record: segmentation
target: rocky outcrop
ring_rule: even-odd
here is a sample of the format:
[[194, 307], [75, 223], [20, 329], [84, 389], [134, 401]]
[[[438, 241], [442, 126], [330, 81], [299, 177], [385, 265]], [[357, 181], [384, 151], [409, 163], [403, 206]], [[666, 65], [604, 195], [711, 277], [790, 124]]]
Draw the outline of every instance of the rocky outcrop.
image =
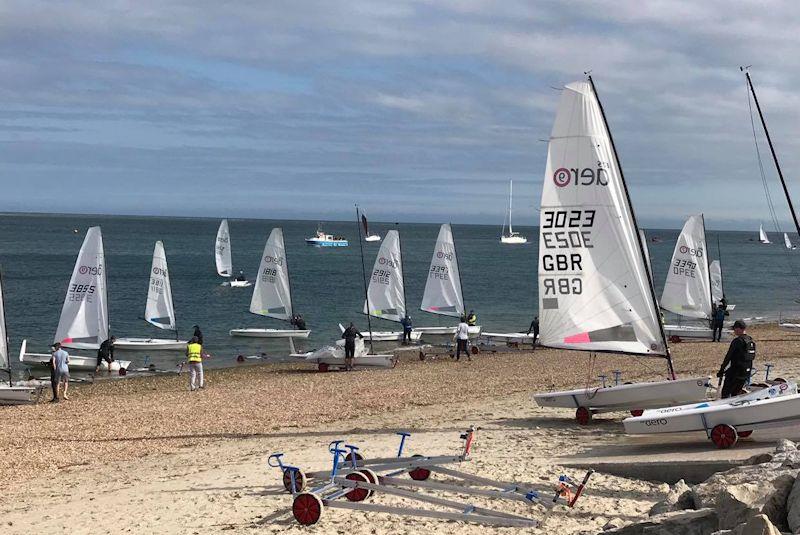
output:
[[719, 529], [717, 514], [712, 508], [693, 511], [670, 512], [655, 516], [644, 522], [629, 525], [613, 530], [605, 531], [604, 534], [615, 535], [710, 535]]
[[711, 535], [781, 535], [780, 531], [777, 529], [765, 515], [757, 515], [744, 524], [738, 526], [732, 530], [724, 530], [715, 532]]
[[655, 504], [649, 511], [649, 516], [655, 516], [663, 513], [691, 509], [695, 508], [692, 490], [682, 479], [670, 488], [665, 499]]

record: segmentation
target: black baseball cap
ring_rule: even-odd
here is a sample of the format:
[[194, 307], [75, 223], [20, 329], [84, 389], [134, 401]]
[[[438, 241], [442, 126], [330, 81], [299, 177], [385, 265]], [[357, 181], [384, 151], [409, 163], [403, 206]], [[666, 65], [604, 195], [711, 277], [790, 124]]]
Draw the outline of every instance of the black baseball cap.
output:
[[733, 325], [734, 330], [735, 329], [737, 328], [745, 330], [747, 327], [746, 323], [742, 320], [736, 320]]

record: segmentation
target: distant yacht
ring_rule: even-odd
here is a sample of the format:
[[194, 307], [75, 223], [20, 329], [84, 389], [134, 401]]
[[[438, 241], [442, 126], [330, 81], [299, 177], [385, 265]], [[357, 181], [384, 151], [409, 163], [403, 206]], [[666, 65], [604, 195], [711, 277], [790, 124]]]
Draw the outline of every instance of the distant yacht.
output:
[[767, 236], [767, 235], [763, 228], [763, 224], [761, 224], [759, 230], [759, 239], [760, 243], [765, 244], [769, 244], [771, 243]]
[[512, 214], [513, 186], [513, 180], [509, 180], [509, 204], [507, 216], [508, 222], [508, 234], [505, 230], [505, 219], [504, 221], [502, 233], [500, 240], [501, 243], [506, 244], [523, 244], [527, 243], [527, 238], [518, 233], [513, 231], [512, 222], [511, 218]]
[[369, 229], [368, 222], [366, 217], [362, 212], [361, 217], [362, 224], [364, 231], [364, 241], [369, 242], [377, 242], [381, 240], [380, 236], [376, 234], [370, 234]]
[[320, 224], [317, 229], [315, 236], [304, 239], [307, 245], [319, 247], [345, 247], [349, 246], [348, 240], [344, 238], [325, 233], [322, 229]]

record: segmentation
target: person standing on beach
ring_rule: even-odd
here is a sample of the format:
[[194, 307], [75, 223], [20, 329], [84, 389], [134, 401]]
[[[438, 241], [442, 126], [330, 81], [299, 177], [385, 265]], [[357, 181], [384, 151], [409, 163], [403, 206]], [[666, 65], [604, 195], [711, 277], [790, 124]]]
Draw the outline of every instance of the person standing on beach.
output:
[[203, 335], [198, 325], [194, 325], [193, 328], [194, 329], [193, 336], [195, 338], [197, 338], [198, 343], [202, 346], [204, 342], [203, 341]]
[[720, 379], [724, 378], [721, 395], [722, 398], [728, 398], [739, 394], [751, 376], [753, 362], [756, 354], [756, 345], [752, 338], [746, 334], [746, 323], [741, 320], [736, 320], [733, 325], [736, 336], [730, 345], [728, 351], [717, 375]]
[[186, 353], [189, 370], [189, 381], [190, 391], [193, 391], [204, 388], [204, 380], [202, 360], [203, 356], [202, 352], [203, 352], [202, 346], [199, 342], [197, 337], [193, 336], [189, 343], [187, 345]]
[[58, 389], [58, 381], [57, 370], [54, 357], [55, 352], [60, 349], [60, 343], [55, 343], [51, 348], [51, 357], [48, 363], [50, 370], [50, 377], [52, 393], [53, 396], [50, 402], [59, 402]]
[[536, 343], [538, 339], [540, 327], [539, 326], [539, 319], [536, 315], [531, 323], [528, 330], [526, 334], [530, 335], [532, 331], [534, 335], [533, 338], [533, 349], [535, 352]]
[[468, 360], [472, 360], [468, 349], [469, 331], [469, 327], [464, 316], [462, 316], [456, 330], [455, 337], [457, 344], [455, 359], [458, 361], [460, 360], [461, 351], [464, 351]]
[[114, 360], [114, 343], [116, 339], [115, 336], [111, 336], [110, 338], [102, 342], [98, 350], [95, 373], [99, 373], [102, 362], [105, 361], [108, 367], [108, 373], [110, 374], [112, 370], [112, 363]]
[[401, 319], [401, 324], [403, 328], [403, 332], [402, 345], [406, 345], [411, 342], [411, 335], [413, 328], [412, 318], [407, 314]]
[[345, 367], [347, 371], [351, 371], [353, 368], [353, 361], [355, 353], [355, 340], [357, 336], [363, 339], [364, 337], [351, 321], [348, 327], [343, 333], [342, 337], [345, 341], [344, 347], [345, 353]]
[[52, 360], [52, 364], [55, 371], [57, 385], [56, 390], [58, 395], [55, 397], [56, 401], [60, 398], [65, 400], [69, 399], [67, 395], [69, 380], [69, 370], [68, 366], [69, 362], [69, 354], [61, 348], [60, 343], [56, 343], [54, 346], [57, 350], [53, 353]]
[[714, 307], [712, 315], [713, 320], [712, 327], [712, 341], [716, 342], [720, 342], [726, 311], [725, 305], [721, 304]]

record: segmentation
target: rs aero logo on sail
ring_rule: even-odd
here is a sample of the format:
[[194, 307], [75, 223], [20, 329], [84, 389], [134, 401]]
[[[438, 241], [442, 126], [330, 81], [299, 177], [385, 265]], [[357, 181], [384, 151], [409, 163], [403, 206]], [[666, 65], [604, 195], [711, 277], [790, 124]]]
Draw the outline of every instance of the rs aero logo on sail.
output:
[[704, 256], [703, 248], [691, 248], [683, 244], [679, 249], [681, 254], [686, 254], [700, 258]]
[[584, 168], [569, 168], [563, 167], [556, 169], [553, 175], [553, 181], [559, 187], [566, 187], [570, 185], [579, 186], [608, 186], [608, 181], [607, 172], [608, 164], [604, 162], [597, 162], [597, 168], [586, 167]]
[[102, 272], [102, 265], [98, 266], [91, 266], [81, 265], [78, 270], [80, 274], [84, 275], [88, 274], [94, 276], [99, 276]]

